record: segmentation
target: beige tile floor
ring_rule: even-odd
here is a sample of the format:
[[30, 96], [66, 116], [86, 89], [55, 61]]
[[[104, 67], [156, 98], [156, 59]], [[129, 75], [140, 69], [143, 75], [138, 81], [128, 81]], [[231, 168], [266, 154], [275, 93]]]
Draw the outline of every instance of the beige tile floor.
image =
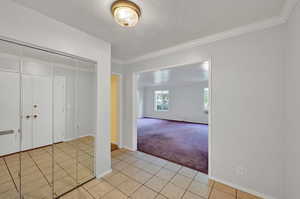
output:
[[[222, 184], [208, 179], [208, 176], [196, 171], [162, 159], [139, 152], [133, 152], [121, 149], [112, 152], [112, 172], [100, 179], [95, 179], [89, 182], [60, 198], [65, 199], [169, 199], [255, 199], [259, 198], [243, 192], [242, 192]], [[77, 175], [78, 183], [86, 181], [92, 177], [94, 152], [92, 138], [86, 138], [68, 142], [56, 144], [54, 148], [55, 159], [55, 178], [54, 185], [56, 195], [59, 195], [73, 188], [76, 184], [76, 157], [78, 157], [78, 167], [80, 171]], [[52, 173], [50, 168], [52, 151], [51, 147], [44, 147], [44, 148], [33, 150], [28, 152], [22, 153], [22, 184], [22, 191], [25, 199], [44, 199], [51, 198], [51, 185]], [[0, 198], [7, 199], [17, 198], [19, 188], [18, 183], [17, 173], [19, 169], [18, 155], [12, 155], [0, 159]], [[81, 150], [76, 151], [75, 146]]]
[[61, 197], [63, 199], [147, 199], [229, 199], [257, 199], [259, 198], [211, 180], [209, 180], [207, 175], [201, 173], [196, 171], [170, 162], [162, 159], [139, 152], [133, 152], [121, 149], [112, 152], [112, 172], [100, 179], [95, 179], [85, 184], [79, 188]]
[[[57, 144], [53, 146], [49, 146], [24, 152], [7, 156], [0, 158], [0, 199], [12, 199], [19, 198], [19, 192], [20, 188], [24, 199], [45, 199], [52, 198], [53, 180], [53, 175], [54, 177], [54, 188], [55, 196], [58, 196], [68, 191], [76, 186], [93, 178], [94, 176], [94, 138], [89, 136], [70, 141]], [[21, 156], [21, 184], [18, 174], [20, 170], [20, 154]], [[52, 155], [54, 149], [54, 164], [52, 164]], [[54, 165], [54, 175], [52, 171]]]

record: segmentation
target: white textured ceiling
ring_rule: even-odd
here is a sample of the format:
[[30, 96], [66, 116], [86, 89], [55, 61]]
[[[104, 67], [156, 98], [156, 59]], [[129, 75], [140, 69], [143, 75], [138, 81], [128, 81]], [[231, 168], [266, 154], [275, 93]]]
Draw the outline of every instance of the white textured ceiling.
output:
[[208, 70], [209, 66], [207, 61], [202, 63], [192, 64], [183, 66], [166, 69], [148, 72], [144, 72], [139, 74], [137, 79], [138, 83], [138, 87], [142, 87], [163, 86], [168, 86], [185, 85], [202, 82], [208, 81]]
[[279, 15], [286, 0], [134, 0], [142, 7], [142, 18], [136, 27], [132, 28], [123, 28], [116, 24], [111, 16], [110, 9], [113, 0], [12, 0], [14, 1], [64, 23], [75, 27], [109, 42], [112, 44], [112, 56], [117, 59], [128, 60], [152, 52], [189, 41], [235, 28], [241, 26], [253, 23]]

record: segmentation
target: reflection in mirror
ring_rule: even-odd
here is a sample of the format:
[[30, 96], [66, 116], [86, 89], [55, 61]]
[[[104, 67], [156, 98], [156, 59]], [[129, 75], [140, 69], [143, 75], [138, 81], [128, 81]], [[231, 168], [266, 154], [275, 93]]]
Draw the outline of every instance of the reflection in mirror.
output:
[[7, 199], [28, 198], [35, 199], [57, 198], [95, 177], [94, 166], [94, 140], [96, 129], [96, 76], [94, 64], [55, 54], [31, 48], [0, 41], [0, 151], [0, 199]]
[[96, 74], [95, 65], [91, 63], [80, 61], [78, 61], [77, 90], [77, 127], [78, 139], [74, 143], [78, 149], [77, 174], [77, 183], [81, 184], [93, 178], [95, 174], [94, 173], [94, 140], [96, 129]]
[[21, 49], [17, 46], [0, 40], [0, 112], [0, 199], [15, 199], [20, 197], [20, 181], [18, 177], [20, 170], [20, 134], [18, 130], [20, 129], [20, 118], [19, 116], [21, 111], [20, 100], [20, 72], [19, 74], [20, 66], [20, 55]]
[[60, 58], [54, 63], [53, 90], [53, 108], [54, 116], [53, 120], [54, 149], [54, 162], [58, 167], [57, 171], [54, 171], [54, 191], [57, 197], [62, 194], [78, 185], [91, 179], [94, 177], [94, 138], [96, 122], [95, 121], [95, 104], [96, 102], [94, 97], [96, 88], [95, 79], [94, 66], [90, 66], [86, 63], [82, 64], [76, 60], [64, 58], [65, 59]]
[[53, 73], [53, 110], [54, 114], [53, 121], [53, 135], [54, 143], [53, 147], [54, 155], [53, 153], [55, 171], [54, 169], [54, 190], [55, 196], [59, 196], [76, 187], [77, 186], [76, 179], [76, 170], [77, 148], [72, 143], [77, 136], [76, 129], [76, 119], [75, 115], [76, 111], [76, 102], [75, 98], [76, 94], [76, 85], [77, 73], [76, 68], [77, 64], [74, 59], [68, 58], [62, 56], [56, 55], [56, 58], [53, 64], [54, 68]]
[[21, 167], [21, 193], [24, 198], [52, 198], [52, 152], [51, 148], [52, 144], [52, 110], [51, 105], [52, 101], [51, 96], [52, 92], [51, 61], [51, 54], [46, 52], [26, 47], [22, 47], [22, 65], [21, 69], [22, 91], [22, 131], [21, 148], [22, 152]]

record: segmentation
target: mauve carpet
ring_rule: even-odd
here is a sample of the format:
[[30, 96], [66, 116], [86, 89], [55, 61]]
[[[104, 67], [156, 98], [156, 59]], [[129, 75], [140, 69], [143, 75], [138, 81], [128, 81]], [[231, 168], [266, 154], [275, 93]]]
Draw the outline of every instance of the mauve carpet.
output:
[[199, 171], [208, 174], [208, 126], [204, 124], [189, 123], [148, 118], [143, 118], [137, 120], [138, 128], [137, 130], [138, 134], [138, 150], [182, 165]]

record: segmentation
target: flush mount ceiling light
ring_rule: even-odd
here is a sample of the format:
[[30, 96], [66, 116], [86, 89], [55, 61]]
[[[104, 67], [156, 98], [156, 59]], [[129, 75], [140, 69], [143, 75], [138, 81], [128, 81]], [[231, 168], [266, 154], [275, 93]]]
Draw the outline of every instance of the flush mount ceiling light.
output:
[[113, 15], [116, 22], [120, 25], [124, 27], [131, 27], [135, 26], [138, 22], [141, 15], [141, 11], [138, 5], [130, 1], [126, 0], [117, 0], [112, 4], [111, 9], [112, 15]]

